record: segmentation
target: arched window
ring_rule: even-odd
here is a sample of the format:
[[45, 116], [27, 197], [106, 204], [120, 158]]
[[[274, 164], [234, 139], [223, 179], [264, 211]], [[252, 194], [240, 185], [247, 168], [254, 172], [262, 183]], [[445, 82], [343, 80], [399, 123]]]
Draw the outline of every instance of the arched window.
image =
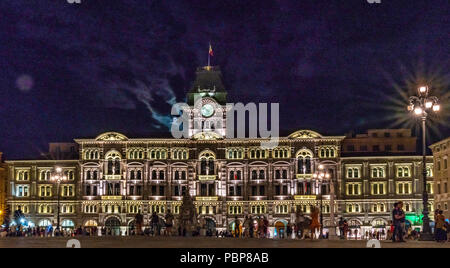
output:
[[276, 170], [275, 173], [275, 179], [281, 179], [281, 174], [280, 170]]
[[207, 161], [206, 159], [202, 159], [201, 162], [201, 175], [206, 175], [206, 171]]
[[40, 227], [47, 227], [52, 225], [50, 221], [46, 219], [42, 220], [38, 223], [39, 228]]
[[257, 171], [256, 170], [252, 170], [252, 180], [257, 180]]
[[108, 165], [107, 163], [108, 167], [107, 168], [108, 174], [112, 174], [113, 172], [113, 160], [111, 159], [109, 160], [108, 161]]
[[88, 220], [85, 224], [84, 226], [87, 227], [97, 227], [98, 225], [98, 223], [94, 220]]
[[310, 156], [306, 156], [305, 159], [305, 170], [306, 174], [311, 174], [311, 158]]
[[313, 156], [312, 152], [306, 149], [301, 149], [303, 150], [298, 151], [296, 155], [297, 161], [297, 174], [311, 174], [312, 172], [312, 160]]
[[199, 159], [201, 162], [201, 171], [200, 175], [211, 175], [215, 174], [215, 165], [214, 163], [215, 159], [215, 155], [212, 151], [208, 151], [208, 150], [201, 153], [200, 154]]
[[297, 162], [298, 174], [303, 174], [305, 173], [304, 166], [304, 158], [298, 158]]
[[264, 170], [260, 170], [259, 173], [259, 180], [264, 180], [265, 178], [265, 174]]

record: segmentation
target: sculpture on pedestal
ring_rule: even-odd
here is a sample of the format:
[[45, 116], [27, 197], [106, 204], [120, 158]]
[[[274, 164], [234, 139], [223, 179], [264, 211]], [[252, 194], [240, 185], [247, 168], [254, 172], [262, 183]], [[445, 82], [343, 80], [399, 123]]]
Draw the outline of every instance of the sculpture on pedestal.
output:
[[197, 232], [198, 223], [196, 209], [191, 196], [185, 191], [183, 194], [183, 203], [181, 206], [179, 216], [179, 226], [180, 232], [182, 236], [192, 236], [193, 232]]

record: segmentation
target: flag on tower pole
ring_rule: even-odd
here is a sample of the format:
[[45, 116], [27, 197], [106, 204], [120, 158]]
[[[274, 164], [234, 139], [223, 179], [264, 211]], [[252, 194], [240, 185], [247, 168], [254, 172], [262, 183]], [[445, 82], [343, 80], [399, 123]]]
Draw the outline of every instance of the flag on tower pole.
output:
[[211, 43], [209, 43], [209, 47], [208, 58], [208, 67], [210, 67], [210, 57], [213, 56], [214, 56], [214, 54], [212, 48]]
[[211, 43], [209, 43], [209, 54], [210, 56], [214, 56], [214, 54], [212, 48]]

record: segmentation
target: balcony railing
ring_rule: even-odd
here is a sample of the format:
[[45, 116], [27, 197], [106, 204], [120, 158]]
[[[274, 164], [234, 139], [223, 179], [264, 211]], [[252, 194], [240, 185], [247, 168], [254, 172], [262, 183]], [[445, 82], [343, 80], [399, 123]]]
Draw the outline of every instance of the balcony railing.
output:
[[207, 181], [214, 180], [216, 179], [216, 175], [198, 175], [198, 179], [201, 181]]
[[296, 178], [299, 179], [301, 179], [312, 178], [313, 174], [296, 174]]
[[122, 200], [123, 198], [123, 196], [101, 196], [101, 199], [104, 200]]
[[295, 195], [294, 198], [294, 200], [316, 200], [316, 196], [314, 195]]
[[121, 180], [122, 176], [120, 175], [106, 175], [104, 176], [105, 180]]
[[218, 201], [218, 196], [197, 196], [196, 199], [198, 201]]

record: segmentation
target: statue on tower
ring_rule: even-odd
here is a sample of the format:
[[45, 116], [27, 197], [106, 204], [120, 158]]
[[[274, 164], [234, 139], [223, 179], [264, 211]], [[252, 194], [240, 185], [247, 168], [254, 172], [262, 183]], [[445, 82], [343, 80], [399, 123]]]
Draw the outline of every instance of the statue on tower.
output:
[[182, 236], [192, 236], [193, 232], [197, 232], [198, 223], [196, 209], [191, 196], [190, 195], [187, 191], [183, 191], [183, 202], [180, 208], [179, 219], [179, 226], [181, 233]]

